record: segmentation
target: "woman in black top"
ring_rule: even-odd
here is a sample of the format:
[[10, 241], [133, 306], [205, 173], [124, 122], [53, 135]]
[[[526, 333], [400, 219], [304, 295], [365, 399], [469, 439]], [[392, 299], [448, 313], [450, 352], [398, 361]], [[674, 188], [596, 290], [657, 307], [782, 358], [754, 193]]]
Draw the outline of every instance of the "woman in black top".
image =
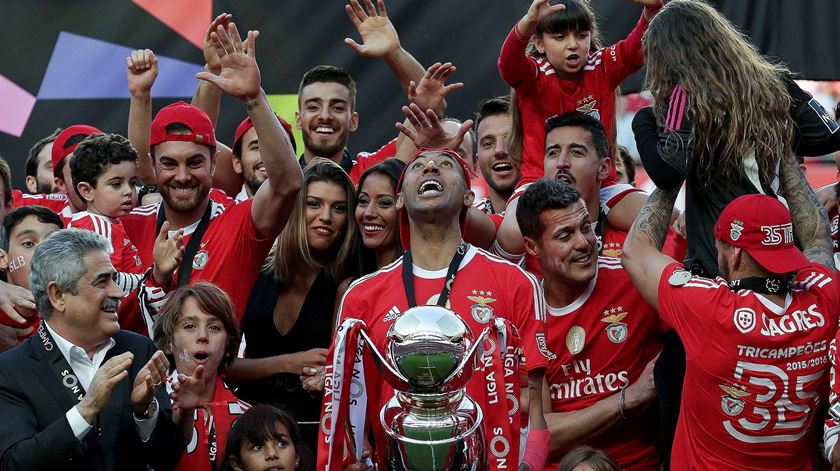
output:
[[332, 335], [338, 283], [351, 275], [353, 240], [356, 232], [355, 221], [349, 212], [355, 202], [355, 191], [351, 180], [341, 167], [326, 159], [315, 159], [304, 171], [304, 184], [287, 225], [270, 252], [264, 269], [253, 288], [242, 320], [245, 348], [245, 360], [235, 360], [228, 368], [227, 379], [238, 386], [237, 396], [248, 402], [270, 404], [286, 410], [298, 420], [308, 444], [315, 449], [319, 419], [321, 398], [303, 389], [300, 376], [324, 365]]

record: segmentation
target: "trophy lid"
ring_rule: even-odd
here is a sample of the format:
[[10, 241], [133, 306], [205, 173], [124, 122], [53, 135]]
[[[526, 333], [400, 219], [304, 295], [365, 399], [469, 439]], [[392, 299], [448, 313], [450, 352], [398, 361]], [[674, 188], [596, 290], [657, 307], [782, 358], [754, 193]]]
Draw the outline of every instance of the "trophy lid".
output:
[[444, 381], [455, 373], [472, 346], [473, 336], [469, 326], [454, 311], [438, 306], [418, 306], [405, 311], [392, 325], [388, 333], [388, 353], [396, 369], [407, 378], [414, 392], [438, 393], [446, 391]]

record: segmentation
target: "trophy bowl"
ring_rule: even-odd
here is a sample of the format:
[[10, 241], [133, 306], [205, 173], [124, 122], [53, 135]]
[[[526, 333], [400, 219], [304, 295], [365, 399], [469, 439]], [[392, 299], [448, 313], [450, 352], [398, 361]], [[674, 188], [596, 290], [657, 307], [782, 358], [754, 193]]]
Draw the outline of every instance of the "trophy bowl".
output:
[[[438, 306], [419, 306], [407, 310], [392, 324], [387, 335], [388, 343], [388, 355], [392, 364], [408, 381], [412, 393], [424, 394], [437, 394], [446, 393], [457, 386], [448, 387], [447, 380], [460, 370], [460, 374], [469, 374], [473, 368], [460, 368], [474, 343], [472, 332], [468, 326], [454, 311]], [[461, 384], [468, 378], [462, 378]]]

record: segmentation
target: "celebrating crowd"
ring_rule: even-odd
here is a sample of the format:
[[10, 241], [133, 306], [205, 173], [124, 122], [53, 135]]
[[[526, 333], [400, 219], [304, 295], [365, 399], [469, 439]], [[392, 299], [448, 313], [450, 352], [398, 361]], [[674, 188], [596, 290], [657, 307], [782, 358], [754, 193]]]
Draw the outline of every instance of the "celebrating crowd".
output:
[[[498, 69], [511, 94], [482, 100], [472, 120], [448, 116], [446, 98], [466, 85], [449, 81], [457, 69], [450, 62], [422, 66], [402, 45], [382, 0], [349, 0], [344, 10], [361, 39], [345, 41], [356, 54], [385, 61], [407, 96], [391, 139], [353, 157], [345, 147], [360, 124], [354, 78], [345, 70], [325, 64], [302, 75], [294, 124], [271, 112], [258, 65], [258, 30], [242, 35], [230, 14], [220, 14], [207, 28], [203, 70], [191, 103], [172, 103], [153, 114], [151, 91], [158, 73], [158, 60], [151, 49], [133, 50], [125, 65], [131, 101], [126, 138], [82, 123], [66, 123], [32, 146], [26, 165], [26, 193], [12, 188], [9, 165], [0, 159], [0, 415], [0, 470], [368, 470], [405, 469], [382, 421], [396, 390], [373, 351], [387, 352], [394, 323], [409, 309], [427, 305], [453, 310], [475, 336], [489, 330], [464, 390], [483, 412], [480, 465], [463, 469], [576, 470], [797, 470], [840, 469], [840, 385], [833, 385], [840, 302], [835, 259], [840, 184], [814, 190], [805, 179], [802, 157], [840, 152], [840, 126], [783, 66], [769, 61], [719, 12], [700, 0], [633, 0], [642, 10], [633, 31], [616, 45], [601, 45], [595, 11], [587, 0], [535, 0], [499, 44]], [[649, 195], [632, 185], [635, 163], [615, 141], [617, 86], [645, 65], [653, 104], [635, 114], [633, 130], [641, 162], [656, 187]], [[217, 141], [215, 128], [223, 94], [240, 100], [244, 117], [230, 144]], [[685, 212], [673, 206], [684, 187]]]

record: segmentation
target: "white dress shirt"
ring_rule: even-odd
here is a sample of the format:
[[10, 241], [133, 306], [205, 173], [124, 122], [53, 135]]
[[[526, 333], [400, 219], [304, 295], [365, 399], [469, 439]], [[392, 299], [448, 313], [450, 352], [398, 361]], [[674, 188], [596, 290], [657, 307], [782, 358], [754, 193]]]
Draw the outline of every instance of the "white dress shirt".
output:
[[[45, 321], [45, 325], [62, 355], [66, 359], [84, 390], [88, 391], [93, 378], [100, 367], [107, 353], [117, 343], [111, 338], [98, 348], [91, 359], [83, 348], [73, 344], [50, 328], [49, 323]], [[93, 427], [88, 423], [82, 416], [76, 405], [66, 412], [66, 417], [73, 432], [77, 439], [81, 441]], [[134, 416], [135, 423], [137, 427], [138, 434], [143, 442], [148, 441], [156, 425], [158, 414], [158, 407], [154, 407], [154, 413], [147, 419], [140, 419]]]

